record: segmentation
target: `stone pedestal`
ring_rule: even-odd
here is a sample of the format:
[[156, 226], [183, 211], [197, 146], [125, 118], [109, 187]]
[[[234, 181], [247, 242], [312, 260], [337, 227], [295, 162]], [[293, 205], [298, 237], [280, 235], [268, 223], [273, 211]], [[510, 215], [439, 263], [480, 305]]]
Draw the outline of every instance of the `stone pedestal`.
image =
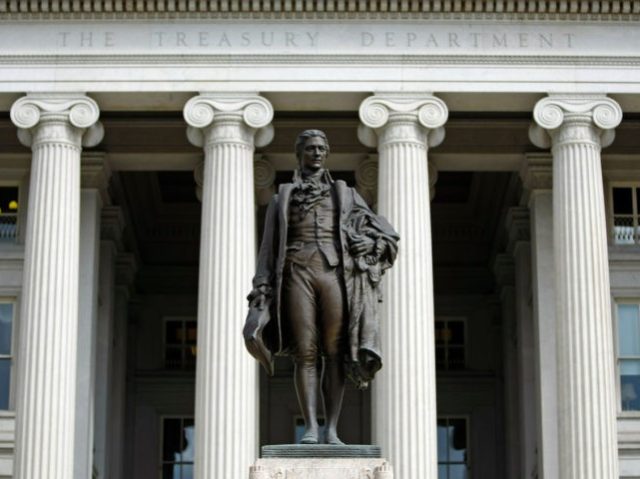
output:
[[249, 479], [355, 479], [393, 479], [393, 470], [386, 460], [381, 458], [263, 458], [257, 460], [254, 465], [250, 467]]

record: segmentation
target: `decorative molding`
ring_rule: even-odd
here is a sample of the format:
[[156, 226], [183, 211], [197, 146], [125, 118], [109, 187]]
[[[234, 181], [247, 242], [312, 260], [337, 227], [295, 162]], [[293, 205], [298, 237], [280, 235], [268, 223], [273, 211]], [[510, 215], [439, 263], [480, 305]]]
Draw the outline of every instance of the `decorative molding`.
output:
[[603, 95], [571, 94], [551, 94], [537, 102], [533, 114], [535, 123], [530, 127], [529, 134], [532, 143], [541, 148], [549, 148], [553, 143], [554, 147], [572, 143], [592, 143], [600, 147], [605, 147], [611, 144], [614, 138], [614, 128], [619, 125], [622, 119], [622, 110], [616, 101]]
[[[212, 143], [240, 143], [246, 146], [265, 146], [273, 139], [274, 131], [271, 123], [274, 112], [271, 103], [264, 98], [256, 94], [228, 93], [203, 93], [198, 96], [191, 98], [184, 107], [184, 118], [188, 125], [187, 134], [189, 141], [196, 146], [201, 146]], [[221, 128], [208, 128], [217, 124]]]
[[254, 178], [254, 186], [256, 198], [256, 203], [261, 206], [267, 205], [275, 192], [275, 185], [276, 171], [274, 167], [267, 157], [263, 155], [258, 154], [254, 156], [253, 166]]
[[102, 208], [101, 215], [101, 240], [111, 241], [117, 244], [120, 244], [122, 234], [126, 224], [123, 211], [120, 206], [107, 206]]
[[104, 206], [110, 204], [110, 197], [108, 193], [108, 187], [112, 172], [108, 161], [104, 152], [83, 152], [81, 156], [81, 188], [86, 189], [98, 189]]
[[130, 295], [133, 291], [136, 274], [138, 270], [138, 264], [134, 254], [123, 252], [116, 257], [116, 278], [115, 282], [117, 287], [123, 287]]
[[505, 220], [505, 227], [507, 231], [507, 251], [510, 254], [514, 254], [519, 245], [530, 242], [530, 217], [529, 208], [522, 206], [508, 208]]
[[[578, 56], [562, 55], [551, 56], [533, 55], [492, 55], [482, 52], [478, 55], [407, 55], [379, 54], [374, 56], [350, 54], [296, 56], [294, 65], [370, 65], [374, 57], [376, 65], [401, 65], [405, 66], [446, 65], [467, 65], [471, 64], [484, 65], [526, 66], [555, 65], [565, 67], [569, 64], [575, 66], [637, 67], [640, 62], [640, 56], [608, 56], [582, 55]], [[80, 65], [111, 66], [165, 66], [169, 60], [172, 65], [187, 65], [191, 66], [212, 65], [224, 66], [241, 64], [252, 65], [284, 65], [291, 66], [293, 62], [291, 55], [274, 54], [262, 55], [252, 54], [242, 55], [236, 54], [224, 55], [179, 55], [168, 53], [163, 55], [153, 54], [144, 55], [132, 54], [91, 55], [83, 54], [57, 55], [55, 65], [60, 66], [76, 66]], [[52, 55], [35, 55], [0, 55], [0, 65], [52, 65]], [[159, 83], [166, 84], [166, 80], [145, 79], [146, 83]], [[567, 83], [573, 82], [568, 78]]]
[[570, 20], [602, 18], [621, 19], [636, 19], [640, 10], [640, 2], [636, 0], [547, 0], [543, 1], [533, 0], [518, 1], [502, 0], [479, 1], [475, 0], [409, 0], [405, 1], [389, 0], [226, 0], [147, 0], [143, 1], [125, 0], [80, 0], [71, 2], [63, 0], [0, 0], [0, 17], [20, 15], [21, 19], [42, 16], [61, 18], [95, 15], [120, 17], [132, 15], [166, 17], [189, 14], [193, 17], [214, 15], [223, 18], [265, 17], [270, 18], [351, 18], [406, 17], [419, 19], [430, 18], [466, 18], [476, 16], [502, 18], [525, 18]]
[[356, 189], [370, 207], [374, 207], [377, 203], [378, 185], [378, 154], [371, 154], [361, 160], [355, 170]]
[[444, 138], [444, 125], [448, 118], [448, 108], [442, 100], [430, 94], [422, 93], [378, 93], [365, 99], [360, 106], [359, 115], [362, 122], [358, 130], [358, 136], [361, 142], [369, 147], [384, 146], [394, 142], [415, 142], [425, 146], [436, 146], [441, 143]]
[[55, 142], [66, 143], [78, 148], [82, 146], [95, 146], [102, 140], [104, 132], [102, 125], [99, 121], [99, 107], [94, 100], [81, 93], [30, 93], [19, 99], [12, 105], [10, 114], [12, 122], [19, 128], [18, 137], [23, 145], [34, 148], [39, 147], [42, 143]]
[[550, 154], [528, 154], [522, 162], [520, 170], [520, 177], [522, 181], [524, 189], [529, 192], [537, 190], [551, 190], [553, 185], [552, 170], [552, 158]]

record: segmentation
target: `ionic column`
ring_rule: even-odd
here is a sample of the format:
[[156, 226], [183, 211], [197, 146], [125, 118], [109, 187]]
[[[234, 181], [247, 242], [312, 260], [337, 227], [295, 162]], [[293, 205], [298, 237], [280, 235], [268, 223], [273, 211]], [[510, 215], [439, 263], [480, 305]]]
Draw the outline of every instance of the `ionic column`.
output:
[[189, 126], [188, 137], [193, 144], [204, 147], [205, 158], [202, 191], [202, 212], [198, 312], [198, 333], [196, 377], [195, 436], [195, 478], [202, 479], [245, 477], [257, 454], [258, 424], [258, 384], [257, 363], [246, 351], [240, 335], [246, 314], [246, 297], [255, 268], [256, 254], [253, 166], [254, 145], [266, 145], [274, 135], [270, 125], [273, 115], [272, 105], [265, 99], [256, 95], [203, 94], [188, 101], [184, 109], [184, 117]]
[[430, 214], [430, 186], [427, 154], [429, 146], [436, 146], [444, 137], [444, 124], [448, 116], [447, 106], [439, 99], [429, 94], [380, 94], [367, 98], [360, 107], [360, 117], [363, 124], [359, 132], [360, 139], [368, 146], [378, 145], [379, 171], [378, 211], [385, 216], [399, 233], [401, 238], [397, 264], [386, 274], [384, 300], [381, 309], [381, 336], [384, 366], [373, 384], [373, 437], [394, 466], [397, 477], [437, 479], [436, 397], [432, 257]]
[[563, 479], [597, 479], [618, 477], [618, 462], [616, 429], [615, 382], [606, 227], [600, 151], [613, 140], [613, 130], [621, 121], [622, 111], [616, 102], [602, 95], [552, 95], [537, 102], [534, 112], [535, 126], [531, 131], [531, 139], [539, 147], [552, 147], [553, 163], [553, 240], [554, 245], [558, 367], [559, 475]]
[[15, 477], [19, 479], [70, 479], [74, 473], [74, 447], [76, 375], [76, 354], [78, 346], [78, 304], [80, 209], [80, 158], [82, 146], [96, 145], [102, 137], [98, 106], [92, 99], [80, 94], [30, 94], [14, 102], [11, 111], [11, 119], [20, 129], [18, 135], [22, 143], [32, 148], [30, 191], [27, 221], [24, 275], [22, 297], [19, 373], [16, 400], [16, 442]]

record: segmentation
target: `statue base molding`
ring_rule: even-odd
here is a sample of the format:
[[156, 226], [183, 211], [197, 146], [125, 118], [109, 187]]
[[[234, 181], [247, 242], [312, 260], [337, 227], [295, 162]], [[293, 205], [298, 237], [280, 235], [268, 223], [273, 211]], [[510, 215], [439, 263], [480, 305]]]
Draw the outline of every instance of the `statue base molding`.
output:
[[354, 445], [304, 444], [279, 444], [277, 445], [266, 445], [261, 448], [261, 457], [264, 458], [381, 458], [381, 454], [380, 447], [375, 445]]

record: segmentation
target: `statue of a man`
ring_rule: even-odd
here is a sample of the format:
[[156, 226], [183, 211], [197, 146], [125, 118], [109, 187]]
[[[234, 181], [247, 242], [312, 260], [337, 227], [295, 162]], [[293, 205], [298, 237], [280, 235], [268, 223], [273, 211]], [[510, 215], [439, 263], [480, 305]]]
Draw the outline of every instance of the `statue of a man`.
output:
[[[302, 444], [316, 444], [323, 441], [329, 444], [342, 444], [336, 432], [345, 388], [345, 376], [364, 388], [382, 364], [378, 337], [377, 304], [380, 300], [378, 285], [382, 274], [396, 259], [398, 235], [385, 219], [374, 214], [355, 190], [341, 181], [334, 181], [324, 166], [329, 152], [329, 144], [325, 134], [318, 130], [306, 130], [299, 135], [296, 142], [296, 154], [300, 164], [292, 183], [283, 184], [268, 206], [253, 289], [248, 298], [250, 307], [244, 332], [247, 349], [273, 374], [273, 353], [292, 356], [295, 367], [295, 386], [305, 425]], [[325, 414], [325, 438], [319, 438], [316, 399], [320, 382]]]

